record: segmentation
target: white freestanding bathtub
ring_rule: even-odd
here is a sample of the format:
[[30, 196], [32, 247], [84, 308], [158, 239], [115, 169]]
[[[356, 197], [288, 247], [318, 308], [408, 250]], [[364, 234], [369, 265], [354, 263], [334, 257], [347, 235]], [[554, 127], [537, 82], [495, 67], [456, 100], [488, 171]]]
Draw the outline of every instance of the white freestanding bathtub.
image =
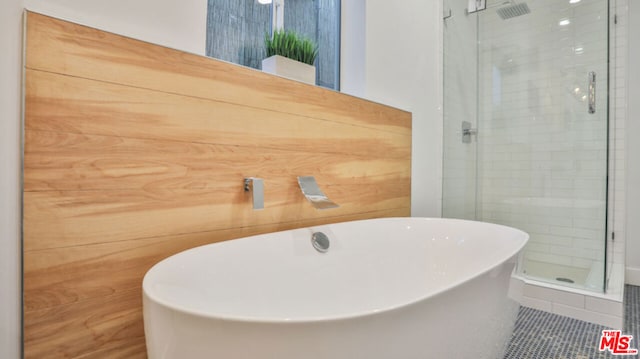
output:
[[[420, 358], [500, 358], [511, 333], [518, 305], [507, 297], [509, 281], [517, 254], [528, 240], [528, 234], [512, 228], [480, 222], [445, 219], [408, 218], [390, 218], [340, 223], [261, 235], [208, 245], [188, 250], [161, 261], [148, 271], [143, 281], [144, 323], [149, 358], [295, 359], [340, 358], [387, 359]], [[323, 232], [330, 240], [329, 250], [322, 254], [310, 243], [314, 232]]]

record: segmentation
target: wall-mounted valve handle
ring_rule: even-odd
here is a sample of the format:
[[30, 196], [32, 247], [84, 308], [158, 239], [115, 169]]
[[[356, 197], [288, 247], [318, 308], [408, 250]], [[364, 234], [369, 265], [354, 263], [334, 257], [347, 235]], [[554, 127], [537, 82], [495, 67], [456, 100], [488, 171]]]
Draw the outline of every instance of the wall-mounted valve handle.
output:
[[251, 192], [252, 197], [253, 209], [258, 210], [264, 209], [264, 183], [263, 179], [251, 177], [244, 179], [244, 192]]

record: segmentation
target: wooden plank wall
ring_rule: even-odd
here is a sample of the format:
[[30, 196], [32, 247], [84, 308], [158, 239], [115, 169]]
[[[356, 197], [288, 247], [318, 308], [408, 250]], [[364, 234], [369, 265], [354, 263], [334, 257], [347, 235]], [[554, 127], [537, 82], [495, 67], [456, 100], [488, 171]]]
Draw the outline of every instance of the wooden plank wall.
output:
[[[141, 307], [141, 281], [145, 272], [160, 259], [194, 246], [256, 234], [332, 222], [410, 214], [411, 114], [320, 88], [282, 79], [246, 68], [138, 41], [33, 13], [27, 14], [24, 182], [24, 339], [26, 358], [146, 358]], [[316, 211], [307, 203], [297, 186], [297, 175], [314, 175], [328, 196], [342, 206], [338, 210]], [[251, 175], [265, 179], [265, 210], [252, 211], [250, 198], [242, 189], [243, 178]]]

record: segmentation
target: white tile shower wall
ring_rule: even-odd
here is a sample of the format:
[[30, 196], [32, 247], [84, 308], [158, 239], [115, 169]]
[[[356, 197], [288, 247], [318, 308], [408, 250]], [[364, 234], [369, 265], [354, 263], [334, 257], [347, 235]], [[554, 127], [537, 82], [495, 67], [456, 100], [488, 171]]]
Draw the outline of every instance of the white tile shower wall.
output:
[[[577, 203], [573, 199], [561, 200], [555, 198], [553, 207], [541, 209], [546, 200], [539, 193], [561, 197], [570, 194], [591, 195], [590, 187], [600, 179], [575, 180], [572, 176], [531, 177], [530, 167], [549, 171], [556, 167], [568, 166], [586, 172], [593, 171], [592, 160], [600, 162], [607, 158], [601, 144], [590, 150], [582, 148], [575, 165], [567, 161], [574, 149], [568, 150], [562, 140], [571, 136], [580, 139], [585, 146], [604, 131], [601, 126], [583, 126], [581, 135], [570, 132], [580, 127], [575, 123], [562, 124], [562, 117], [584, 110], [583, 104], [578, 104], [561, 113], [551, 112], [551, 120], [544, 124], [536, 117], [529, 123], [522, 119], [536, 102], [543, 103], [535, 114], [539, 117], [543, 110], [548, 111], [553, 102], [545, 89], [532, 89], [529, 82], [517, 83], [513, 85], [519, 91], [532, 95], [533, 100], [519, 100], [527, 106], [524, 113], [493, 118], [491, 127], [482, 130], [480, 148], [490, 148], [491, 161], [484, 167], [491, 170], [482, 172], [479, 181], [489, 182], [500, 189], [490, 192], [485, 185], [482, 199], [495, 198], [506, 192], [519, 195], [520, 183], [533, 187], [525, 198], [508, 198], [504, 201], [497, 200], [482, 208], [507, 222], [526, 223], [532, 219], [531, 228], [537, 230], [538, 241], [532, 244], [543, 259], [551, 259], [559, 263], [566, 263], [566, 258], [553, 252], [559, 251], [574, 257], [569, 262], [587, 268], [593, 261], [593, 250], [602, 248], [602, 238], [587, 241], [579, 236], [594, 235], [596, 218], [600, 224], [605, 211], [593, 199]], [[623, 311], [621, 307], [624, 270], [625, 168], [625, 136], [627, 23], [627, 0], [611, 0], [611, 15], [618, 13], [618, 24], [610, 23], [611, 88], [613, 92], [609, 106], [611, 122], [609, 189], [614, 195], [610, 201], [608, 229], [616, 232], [615, 244], [609, 242], [607, 262], [615, 264], [609, 268], [610, 284], [606, 294], [578, 291], [570, 298], [578, 300], [569, 303], [560, 291], [573, 291], [562, 286], [546, 285], [542, 288], [531, 289], [540, 286], [514, 277], [510, 292], [523, 305], [613, 327], [621, 327]], [[475, 120], [474, 103], [465, 108], [463, 99], [454, 99], [453, 103], [460, 108], [449, 109], [449, 102], [445, 103], [445, 111], [451, 118], [455, 114], [463, 117], [454, 121], [445, 138], [445, 164], [454, 153], [458, 167], [450, 170], [444, 184], [446, 197], [447, 181], [458, 180], [457, 185], [449, 184], [450, 191], [464, 187], [465, 182], [461, 180], [468, 168], [464, 155], [475, 156], [473, 152], [454, 152], [460, 144], [458, 123], [468, 115]], [[498, 64], [508, 73], [516, 71], [519, 65], [530, 68], [540, 76], [545, 64], [530, 63], [529, 57], [537, 56], [552, 67], [571, 60], [571, 51], [583, 51], [581, 59], [587, 59], [587, 46], [563, 44], [556, 53], [535, 51], [516, 57], [503, 57]], [[457, 76], [459, 84], [446, 84], [452, 79], [445, 76], [445, 89], [447, 96], [458, 96], [465, 87], [461, 84], [464, 79], [472, 80], [475, 75], [475, 65], [465, 62], [466, 66]], [[458, 56], [474, 58], [471, 52], [464, 55], [464, 46], [474, 46], [463, 42], [464, 38], [459, 32], [453, 39], [458, 45], [445, 47], [445, 52], [457, 48]], [[529, 138], [536, 136], [544, 142], [529, 155], [516, 150], [527, 145]], [[544, 26], [538, 30], [537, 40], [561, 43], [561, 39], [545, 34]], [[516, 54], [523, 53], [523, 45], [513, 38], [510, 47]], [[518, 38], [514, 29], [502, 29], [500, 36]], [[525, 213], [514, 212], [513, 207], [527, 206]], [[556, 78], [543, 78], [543, 84], [553, 84]], [[508, 136], [511, 142], [503, 143], [498, 140], [499, 136]], [[460, 193], [459, 207], [464, 206], [465, 193]], [[575, 216], [571, 219], [565, 215], [567, 209], [571, 209]], [[447, 27], [451, 20], [445, 20], [444, 33], [453, 29]], [[493, 15], [496, 22], [498, 17], [486, 10], [482, 17]], [[548, 19], [561, 11], [556, 7], [553, 14], [547, 14]], [[452, 0], [448, 4], [457, 7], [463, 6]], [[464, 214], [463, 210], [455, 208], [449, 211]], [[482, 88], [495, 96], [493, 88]], [[507, 124], [516, 128], [513, 132], [508, 132]], [[482, 46], [486, 46], [487, 39], [481, 39]], [[473, 196], [465, 199], [473, 204]], [[552, 159], [560, 164], [550, 165]], [[603, 16], [592, 12], [591, 16]], [[558, 26], [556, 22], [546, 26]], [[605, 190], [599, 187], [599, 195]], [[479, 104], [485, 109], [488, 104]]]
[[584, 0], [576, 4], [548, 0], [529, 4], [532, 13], [513, 19], [502, 20], [494, 11], [481, 17], [480, 74], [480, 91], [491, 95], [482, 97], [480, 108], [482, 139], [482, 165], [479, 175], [482, 184], [482, 219], [518, 227], [530, 233], [531, 239], [526, 252], [527, 259], [589, 269], [603, 266], [604, 240], [607, 157], [606, 152], [606, 95], [597, 96], [597, 114], [587, 115], [587, 75], [591, 70], [597, 72], [597, 82], [605, 92], [607, 81], [606, 61], [607, 51], [605, 10], [602, 1]]
[[[615, 242], [612, 242], [609, 234], [607, 258], [609, 265], [609, 285], [605, 294], [588, 293], [576, 291], [573, 296], [578, 302], [568, 303], [563, 294], [559, 294], [559, 290], [566, 291], [560, 286], [546, 286], [542, 287], [535, 283], [530, 283], [518, 278], [512, 278], [512, 296], [525, 306], [603, 325], [615, 328], [621, 328], [623, 323], [623, 308], [622, 303], [624, 283], [625, 227], [625, 133], [627, 87], [627, 71], [628, 25], [628, 0], [616, 0], [610, 2], [611, 7], [610, 16], [617, 15], [617, 24], [610, 21], [610, 68], [611, 82], [610, 87], [613, 91], [610, 102], [610, 163], [609, 173], [610, 179], [609, 188], [610, 194], [608, 226], [610, 232], [616, 232]], [[580, 300], [580, 296], [584, 297], [584, 303]], [[559, 237], [551, 237], [557, 241]]]
[[446, 165], [443, 169], [443, 217], [470, 219], [476, 219], [476, 167], [477, 143], [474, 137], [471, 143], [462, 143], [462, 121], [469, 121], [473, 127], [477, 127], [477, 98], [476, 94], [477, 86], [477, 78], [476, 73], [477, 65], [477, 16], [467, 16], [465, 9], [468, 4], [466, 0], [444, 0], [444, 8], [446, 15], [451, 11], [450, 16], [444, 20], [444, 134], [444, 161]]

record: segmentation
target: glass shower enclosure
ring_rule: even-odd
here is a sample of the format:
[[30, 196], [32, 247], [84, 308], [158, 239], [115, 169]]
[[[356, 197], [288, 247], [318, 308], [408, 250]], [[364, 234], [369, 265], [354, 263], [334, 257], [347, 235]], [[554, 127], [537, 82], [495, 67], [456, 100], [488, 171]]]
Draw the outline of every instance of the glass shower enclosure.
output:
[[535, 280], [597, 292], [605, 291], [606, 267], [608, 132], [608, 0], [530, 0], [524, 1], [444, 0], [444, 125], [443, 216], [492, 222], [515, 227], [528, 232], [531, 237], [518, 266], [520, 274]]

